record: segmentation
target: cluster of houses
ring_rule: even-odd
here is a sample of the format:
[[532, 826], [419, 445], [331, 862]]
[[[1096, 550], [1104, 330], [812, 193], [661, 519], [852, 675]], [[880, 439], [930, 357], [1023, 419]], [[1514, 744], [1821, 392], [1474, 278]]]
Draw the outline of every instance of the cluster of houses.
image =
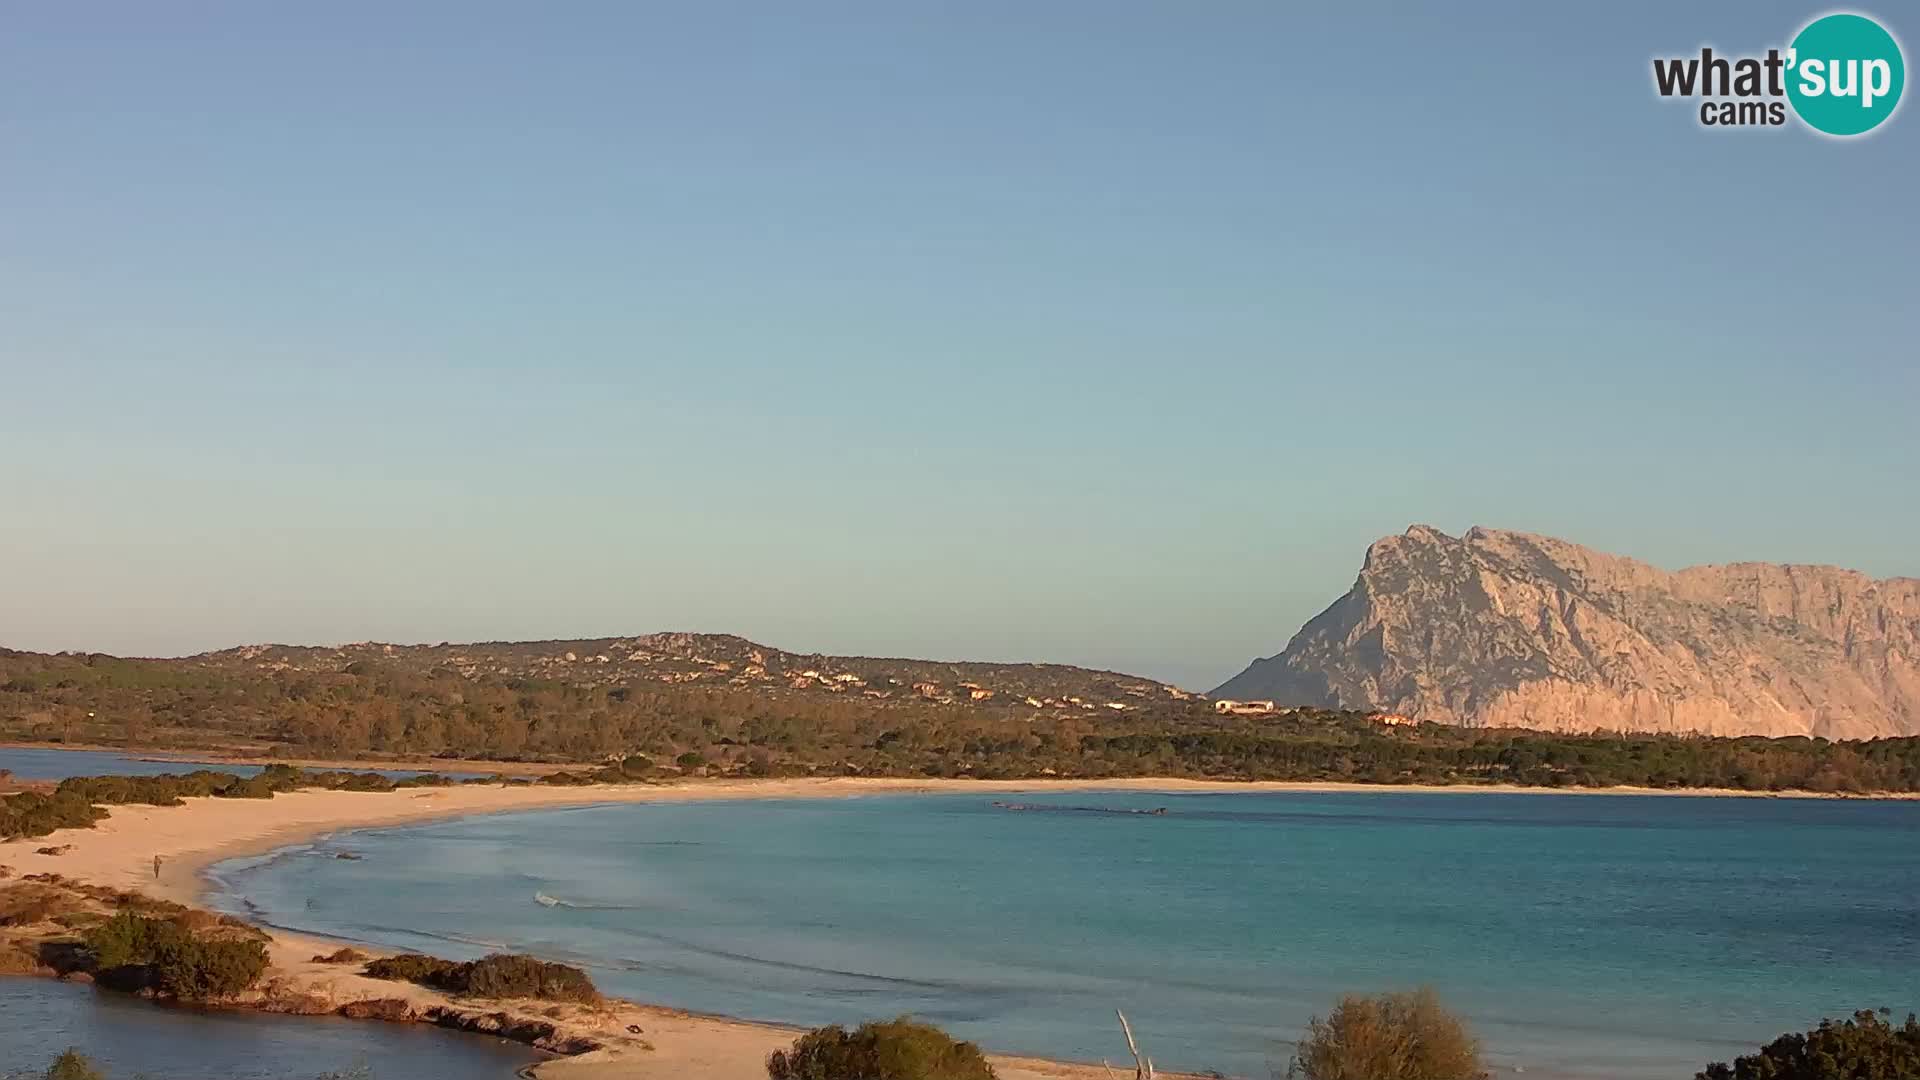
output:
[[[1004, 691], [963, 680], [949, 687], [930, 679], [904, 685], [900, 679], [831, 670], [818, 662], [825, 658], [776, 653], [771, 662], [767, 652], [740, 639], [686, 634], [663, 634], [606, 642], [605, 651], [582, 655], [573, 651], [519, 658], [512, 668], [502, 663], [514, 657], [459, 652], [447, 657], [444, 664], [466, 677], [531, 671], [580, 678], [583, 668], [607, 666], [605, 673], [588, 676], [590, 683], [618, 683], [633, 679], [631, 664], [652, 668], [644, 676], [671, 685], [711, 679], [740, 687], [784, 684], [788, 689], [859, 694], [870, 699], [889, 699], [898, 695], [941, 704], [981, 703], [996, 700]], [[1089, 699], [1078, 695], [1016, 695], [1012, 700], [1041, 710], [1127, 711], [1143, 707], [1162, 691], [1175, 701], [1208, 700], [1205, 696], [1165, 684], [1123, 683], [1116, 686], [1118, 700]], [[1298, 710], [1267, 699], [1245, 700], [1212, 699], [1212, 709], [1221, 716], [1255, 717], [1289, 715]], [[302, 669], [300, 651], [271, 646], [254, 646], [236, 650], [240, 659], [270, 670]], [[396, 647], [368, 642], [342, 647], [332, 653], [335, 661], [376, 650], [390, 657], [396, 655]], [[1384, 727], [1417, 727], [1419, 719], [1398, 712], [1375, 712], [1367, 718]], [[737, 648], [729, 659], [702, 655], [716, 639], [724, 655], [730, 640]], [[794, 660], [815, 664], [798, 671]]]
[[[1213, 703], [1215, 712], [1222, 715], [1253, 716], [1290, 714], [1299, 710], [1292, 707], [1278, 707], [1274, 700], [1250, 700], [1216, 699]], [[1368, 720], [1386, 727], [1415, 726], [1419, 723], [1417, 718], [1398, 713], [1377, 712], [1369, 715]]]

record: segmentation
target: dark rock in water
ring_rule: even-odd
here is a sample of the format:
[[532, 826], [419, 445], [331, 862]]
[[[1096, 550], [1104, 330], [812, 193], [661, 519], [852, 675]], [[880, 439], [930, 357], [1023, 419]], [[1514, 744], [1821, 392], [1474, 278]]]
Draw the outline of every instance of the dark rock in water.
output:
[[363, 856], [350, 852], [343, 851], [336, 853], [334, 857], [339, 860], [359, 861]]

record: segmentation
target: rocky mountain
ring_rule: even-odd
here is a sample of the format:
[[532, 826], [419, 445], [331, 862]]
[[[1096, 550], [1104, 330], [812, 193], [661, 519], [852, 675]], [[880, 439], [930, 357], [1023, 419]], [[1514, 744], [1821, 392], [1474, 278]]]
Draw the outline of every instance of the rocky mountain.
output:
[[1920, 578], [1875, 579], [1837, 567], [1748, 563], [1694, 567], [1672, 572], [1549, 537], [1475, 527], [1458, 538], [1418, 525], [1372, 544], [1353, 589], [1300, 629], [1280, 655], [1258, 660], [1216, 690], [1214, 696], [1396, 711], [1424, 720], [1479, 726], [1846, 738], [1920, 734]]

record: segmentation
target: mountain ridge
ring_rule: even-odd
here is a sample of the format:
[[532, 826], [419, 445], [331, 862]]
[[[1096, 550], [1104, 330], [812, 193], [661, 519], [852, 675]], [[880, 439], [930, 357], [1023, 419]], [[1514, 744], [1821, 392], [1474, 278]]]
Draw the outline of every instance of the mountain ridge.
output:
[[1393, 710], [1440, 722], [1564, 731], [1593, 730], [1861, 737], [1920, 733], [1920, 578], [1876, 578], [1838, 566], [1752, 562], [1700, 565], [1672, 571], [1549, 536], [1475, 526], [1456, 538], [1424, 524], [1370, 544], [1354, 587], [1302, 627], [1279, 654], [1257, 660], [1212, 692], [1221, 697], [1270, 697], [1300, 704]]

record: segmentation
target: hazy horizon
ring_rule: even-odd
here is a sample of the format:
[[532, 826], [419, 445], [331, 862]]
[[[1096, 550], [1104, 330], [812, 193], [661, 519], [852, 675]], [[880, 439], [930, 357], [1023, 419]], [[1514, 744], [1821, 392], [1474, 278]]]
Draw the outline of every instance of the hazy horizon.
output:
[[[775, 640], [727, 627], [662, 626], [606, 632], [491, 636], [455, 639], [427, 637], [414, 639], [344, 638], [325, 640], [265, 640], [237, 641], [166, 653], [116, 653], [127, 657], [159, 659], [178, 658], [258, 645], [327, 648], [369, 643], [402, 646], [430, 646], [612, 639], [662, 633], [732, 634], [761, 645], [800, 655], [821, 654], [873, 658], [891, 658], [946, 662], [1070, 664], [1151, 678], [1206, 693], [1242, 670], [1247, 662], [1277, 653], [1299, 626], [1287, 631], [1270, 650], [1236, 662], [1232, 669], [1218, 676], [1184, 680], [1164, 673], [1088, 661], [1029, 655], [916, 655], [872, 649], [856, 650], [817, 648], [803, 642]], [[114, 650], [72, 646], [60, 649], [37, 649], [43, 652], [115, 653]], [[1709, 564], [1666, 565], [1651, 563], [1664, 571]], [[1474, 527], [1498, 528], [1494, 526], [1469, 526], [1441, 531], [1456, 536]], [[1331, 604], [1351, 587], [1351, 578], [1326, 603]], [[1881, 580], [1912, 577], [1908, 575], [1869, 575]], [[1737, 558], [1717, 561], [1728, 563], [1760, 561]], [[2, 640], [0, 647], [25, 648]], [[1326, 605], [1312, 611], [1316, 616]], [[1834, 565], [1802, 563], [1798, 565]]]
[[1210, 688], [1285, 641], [1351, 584], [1367, 543], [1418, 522], [1540, 532], [1666, 567], [1733, 561], [1825, 563], [1884, 577], [1920, 575], [1915, 276], [1915, 117], [1849, 143], [1794, 130], [1709, 132], [1651, 90], [1650, 56], [1775, 46], [1818, 9], [1785, 3], [1550, 9], [1514, 3], [1445, 11], [1121, 4], [833, 5], [753, 11], [587, 1], [559, 12], [436, 0], [395, 9], [374, 4], [21, 7], [0, 44], [0, 125], [11, 151], [0, 196], [0, 645], [163, 656], [249, 644], [560, 639], [700, 628], [812, 653], [1069, 662]]

